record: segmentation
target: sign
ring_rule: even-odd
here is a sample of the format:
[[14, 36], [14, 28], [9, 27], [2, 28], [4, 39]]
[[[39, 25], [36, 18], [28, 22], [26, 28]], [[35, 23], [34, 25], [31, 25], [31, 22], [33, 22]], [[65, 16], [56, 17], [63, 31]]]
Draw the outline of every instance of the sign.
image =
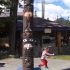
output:
[[51, 29], [45, 29], [44, 32], [47, 33], [51, 33]]

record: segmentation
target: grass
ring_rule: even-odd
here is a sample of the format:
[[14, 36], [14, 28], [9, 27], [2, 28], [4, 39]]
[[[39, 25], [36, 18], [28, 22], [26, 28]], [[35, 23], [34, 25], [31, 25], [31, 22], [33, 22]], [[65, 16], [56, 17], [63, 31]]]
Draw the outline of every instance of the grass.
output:
[[[55, 56], [50, 56], [46, 58], [55, 59], [66, 60], [70, 60], [70, 55], [59, 55]], [[11, 56], [4, 58], [0, 58], [0, 60], [12, 58], [20, 58], [17, 56], [18, 57], [14, 57], [14, 55], [11, 55]]]
[[5, 56], [1, 56], [0, 59], [1, 60], [13, 58], [20, 58], [20, 56], [18, 55], [11, 55], [4, 57]]
[[59, 55], [57, 56], [53, 56], [47, 58], [55, 59], [66, 60], [70, 60], [70, 55]]

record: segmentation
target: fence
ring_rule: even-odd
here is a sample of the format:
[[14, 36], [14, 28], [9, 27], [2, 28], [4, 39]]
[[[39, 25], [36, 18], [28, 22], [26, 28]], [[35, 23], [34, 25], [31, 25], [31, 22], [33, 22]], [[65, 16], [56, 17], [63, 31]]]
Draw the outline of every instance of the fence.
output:
[[[61, 47], [61, 50], [60, 55], [70, 55], [70, 47], [68, 46], [64, 47]], [[40, 57], [41, 55], [41, 47], [36, 47], [38, 46], [34, 47], [34, 57]], [[58, 55], [58, 47], [49, 47], [49, 52], [51, 53], [55, 53], [53, 54]]]

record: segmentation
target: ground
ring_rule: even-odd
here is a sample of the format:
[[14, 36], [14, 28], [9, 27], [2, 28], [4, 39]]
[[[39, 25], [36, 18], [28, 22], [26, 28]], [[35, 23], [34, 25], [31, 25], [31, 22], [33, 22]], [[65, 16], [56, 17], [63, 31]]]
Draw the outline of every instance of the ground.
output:
[[[70, 70], [70, 61], [68, 60], [63, 60], [53, 59], [49, 59], [48, 57], [47, 61], [48, 59], [48, 65], [49, 69], [45, 69], [44, 67], [41, 67], [41, 70]], [[10, 59], [0, 60], [0, 70], [18, 70], [19, 67], [22, 67], [22, 59], [16, 59], [12, 58]], [[34, 58], [34, 68], [39, 67], [37, 66], [41, 63], [40, 58]]]

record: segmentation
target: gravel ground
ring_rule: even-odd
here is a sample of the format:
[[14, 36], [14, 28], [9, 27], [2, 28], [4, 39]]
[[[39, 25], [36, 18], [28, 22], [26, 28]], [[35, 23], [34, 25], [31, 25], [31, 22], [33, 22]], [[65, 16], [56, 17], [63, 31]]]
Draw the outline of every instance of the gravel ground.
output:
[[[45, 69], [44, 67], [41, 67], [41, 70], [70, 70], [70, 61], [66, 60], [62, 60], [52, 59], [47, 59], [48, 61], [48, 65], [49, 69]], [[16, 70], [20, 67], [22, 67], [22, 59], [16, 59], [12, 58], [10, 59], [0, 60], [0, 70]], [[34, 68], [39, 67], [37, 66], [41, 63], [40, 58], [34, 58]]]

